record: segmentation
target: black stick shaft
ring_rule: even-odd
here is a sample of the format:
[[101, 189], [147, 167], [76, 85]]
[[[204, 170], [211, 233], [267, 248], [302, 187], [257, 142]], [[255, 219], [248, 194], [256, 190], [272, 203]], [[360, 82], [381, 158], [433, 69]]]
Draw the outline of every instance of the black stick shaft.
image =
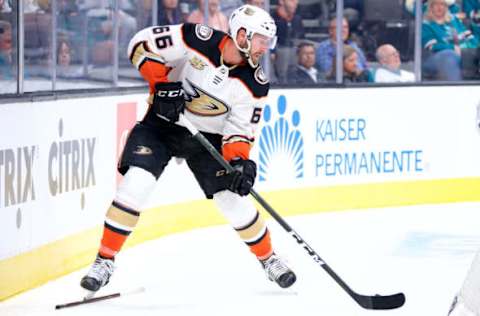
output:
[[[353, 292], [350, 288], [328, 265], [300, 236], [263, 198], [252, 188], [249, 192], [259, 204], [292, 236], [308, 253], [314, 260], [316, 262], [320, 264], [331, 277], [345, 290], [350, 294]], [[217, 161], [229, 172], [233, 172], [234, 168], [228, 163], [208, 140], [199, 132], [192, 136], [202, 144]]]
[[86, 299], [80, 301], [76, 301], [64, 304], [57, 305], [56, 304], [55, 309], [61, 309], [80, 305], [92, 303], [104, 300], [112, 299], [113, 298], [120, 297], [122, 293], [117, 292], [112, 294]]
[[[405, 301], [405, 297], [403, 293], [399, 293], [392, 295], [382, 296], [378, 295], [372, 296], [361, 295], [353, 291], [344, 280], [340, 278], [334, 271], [300, 236], [253, 188], [249, 192], [259, 204], [296, 240], [298, 244], [304, 248], [314, 261], [318, 263], [359, 305], [367, 309], [391, 309], [401, 307]], [[228, 172], [233, 172], [234, 168], [230, 165], [216, 149], [182, 114], [180, 120], [192, 134], [194, 138], [198, 141], [207, 149], [214, 159], [218, 161]]]

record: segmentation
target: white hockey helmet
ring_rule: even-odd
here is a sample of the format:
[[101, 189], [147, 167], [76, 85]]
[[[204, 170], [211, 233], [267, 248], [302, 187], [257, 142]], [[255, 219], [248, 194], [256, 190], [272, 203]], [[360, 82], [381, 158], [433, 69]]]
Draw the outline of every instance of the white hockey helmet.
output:
[[[274, 21], [270, 14], [261, 8], [250, 5], [243, 5], [232, 12], [232, 13], [229, 19], [229, 33], [238, 49], [246, 58], [249, 63], [252, 67], [257, 67], [259, 63], [255, 63], [251, 58], [250, 50], [251, 48], [251, 41], [254, 34], [259, 34], [267, 37], [270, 41], [270, 49], [274, 49], [276, 42], [276, 26]], [[241, 48], [236, 39], [239, 29], [245, 29], [247, 38], [247, 47]]]

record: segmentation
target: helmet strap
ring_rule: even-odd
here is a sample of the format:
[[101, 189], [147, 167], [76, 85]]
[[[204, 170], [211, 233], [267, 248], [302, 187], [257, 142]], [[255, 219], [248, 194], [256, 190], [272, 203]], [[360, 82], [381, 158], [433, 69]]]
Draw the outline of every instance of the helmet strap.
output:
[[258, 66], [258, 62], [256, 65], [254, 62], [251, 57], [250, 51], [252, 46], [251, 42], [253, 35], [254, 34], [247, 34], [246, 39], [247, 47], [244, 48], [240, 47], [235, 37], [234, 41], [235, 45], [240, 52], [243, 57], [247, 60], [249, 64], [252, 68], [256, 68]]

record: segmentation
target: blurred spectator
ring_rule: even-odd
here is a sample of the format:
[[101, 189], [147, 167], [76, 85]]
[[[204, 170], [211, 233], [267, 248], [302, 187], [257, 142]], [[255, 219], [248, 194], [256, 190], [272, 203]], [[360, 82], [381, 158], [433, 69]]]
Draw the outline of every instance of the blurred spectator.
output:
[[[91, 24], [90, 29], [98, 34], [95, 35], [103, 34], [99, 37], [111, 37], [113, 29], [113, 1], [109, 0], [98, 1], [90, 0], [79, 1], [78, 5], [81, 10], [85, 11], [89, 21]], [[137, 31], [137, 23], [135, 18], [127, 12], [131, 11], [133, 6], [129, 0], [120, 0], [119, 5], [118, 19], [119, 25], [119, 41], [121, 46], [127, 46], [131, 38]], [[123, 51], [121, 55], [125, 55]]]
[[[318, 46], [316, 53], [317, 69], [323, 73], [328, 74], [332, 71], [332, 66], [336, 52], [336, 18], [330, 19], [329, 28], [329, 39], [322, 41]], [[344, 42], [344, 45], [348, 45], [352, 47], [357, 53], [357, 57], [358, 63], [357, 68], [364, 71], [367, 67], [367, 63], [365, 55], [355, 42], [349, 39], [349, 25], [347, 19], [343, 17], [342, 22], [342, 38]]]
[[23, 7], [24, 13], [33, 13], [39, 11], [40, 9], [39, 5], [37, 0], [23, 0]]
[[377, 48], [376, 55], [378, 61], [380, 65], [373, 73], [374, 81], [380, 83], [387, 83], [410, 82], [415, 82], [415, 75], [411, 72], [400, 69], [401, 63], [400, 55], [397, 49], [393, 46], [389, 44], [384, 44]]
[[246, 0], [245, 3], [248, 4], [262, 8], [265, 8], [265, 0]]
[[74, 78], [78, 78], [82, 76], [82, 70], [81, 66], [72, 65], [73, 53], [71, 46], [68, 40], [64, 38], [60, 38], [57, 44], [57, 74], [59, 77]]
[[301, 42], [298, 46], [297, 51], [297, 55], [298, 59], [297, 64], [289, 70], [288, 77], [288, 82], [292, 84], [301, 85], [313, 85], [324, 80], [320, 77], [320, 73], [315, 67], [315, 45], [311, 42]]
[[470, 26], [474, 34], [477, 38], [480, 38], [480, 1], [478, 0], [463, 0], [462, 4], [463, 10], [470, 21]]
[[65, 40], [60, 40], [57, 47], [58, 47], [57, 58], [57, 64], [60, 66], [69, 66], [71, 63], [72, 58], [71, 57], [71, 51], [69, 43]]
[[178, 4], [178, 0], [161, 0], [159, 3], [157, 18], [157, 25], [167, 25], [178, 24], [183, 22], [183, 16], [179, 8]]
[[155, 0], [142, 0], [138, 3], [139, 7], [137, 11], [137, 25], [138, 29], [142, 29], [153, 25], [152, 19], [153, 13], [153, 1]]
[[[113, 60], [113, 33], [114, 3], [110, 0], [82, 0], [78, 2], [79, 9], [84, 11], [88, 22], [88, 28], [87, 32], [88, 36], [88, 49], [91, 55], [91, 60], [94, 64], [105, 65], [111, 65]], [[125, 63], [127, 59], [126, 51], [129, 41], [137, 31], [137, 23], [136, 18], [129, 14], [135, 7], [131, 4], [129, 0], [120, 0], [118, 15], [119, 32], [118, 36], [119, 40], [119, 56]]]
[[[179, 24], [184, 22], [184, 15], [179, 6], [179, 0], [159, 0], [158, 6], [157, 17], [157, 25], [164, 25]], [[142, 0], [143, 5], [139, 11], [143, 16], [139, 18], [140, 28], [147, 27], [153, 25], [152, 18], [152, 0]]]
[[[51, 2], [54, 0], [24, 0], [24, 13], [33, 13], [37, 12], [44, 13], [51, 13]], [[62, 2], [76, 2], [76, 0], [70, 0], [72, 1], [64, 0], [66, 1], [58, 0], [57, 0], [57, 4], [62, 5], [61, 1]]]
[[[84, 45], [84, 38], [85, 16], [80, 13], [78, 5], [76, 0], [57, 0], [57, 33], [61, 33], [68, 37], [71, 41], [72, 46], [77, 52], [87, 49]], [[79, 60], [82, 54], [77, 54], [76, 58]]]
[[79, 34], [81, 32], [78, 28], [80, 24], [79, 21], [80, 16], [79, 12], [79, 8], [77, 5], [76, 0], [57, 0], [57, 28], [62, 30], [74, 32]]
[[351, 30], [355, 30], [356, 31], [362, 19], [363, 15], [363, 0], [344, 0], [344, 15], [347, 20]]
[[51, 13], [51, 1], [54, 1], [52, 0], [36, 0], [37, 3], [40, 10], [40, 11], [44, 12], [48, 12]]
[[304, 38], [304, 33], [305, 33], [302, 22], [302, 17], [297, 12], [298, 0], [279, 0], [279, 6], [272, 16], [277, 26], [277, 44], [275, 54], [275, 61], [274, 65], [279, 83], [287, 83], [286, 77], [289, 66], [294, 64], [294, 58], [296, 41]]
[[[461, 19], [465, 18], [465, 14], [461, 9], [459, 5], [457, 4], [455, 0], [446, 0], [447, 5], [450, 12], [451, 13], [455, 15], [459, 18]], [[405, 0], [405, 8], [408, 12], [414, 16], [415, 16], [415, 11], [414, 13], [416, 0]], [[422, 9], [424, 14], [427, 10], [428, 6], [428, 0], [422, 0], [423, 4]]]
[[204, 0], [198, 0], [198, 9], [194, 10], [187, 18], [187, 22], [193, 23], [206, 24], [211, 27], [215, 29], [220, 30], [224, 32], [228, 32], [228, 19], [220, 10], [219, 4], [220, 0], [208, 0], [208, 25], [206, 22], [204, 16]]
[[9, 2], [8, 4], [8, 0], [0, 0], [0, 13], [8, 13], [12, 12], [12, 7], [11, 9]]
[[114, 4], [114, 2], [112, 1], [118, 1], [119, 3], [119, 9], [120, 9], [126, 12], [131, 12], [135, 10], [136, 6], [129, 0], [76, 0], [77, 3], [81, 10], [88, 10], [98, 8], [113, 8]]
[[5, 21], [0, 21], [0, 79], [8, 79], [13, 77], [13, 58], [12, 37], [12, 28], [10, 23]]
[[480, 1], [478, 0], [462, 0], [462, 4], [463, 10], [468, 18], [475, 19], [476, 19], [480, 18], [480, 11], [479, 13], [480, 7]]
[[24, 52], [26, 68], [28, 68], [35, 64], [44, 64], [47, 62], [50, 51], [52, 34], [52, 17], [51, 13], [46, 12], [45, 9], [48, 9], [48, 3], [42, 3], [43, 8], [40, 7], [38, 1], [28, 1], [29, 6], [26, 10], [23, 16], [24, 24]]
[[[343, 82], [346, 83], [374, 82], [370, 72], [365, 69], [360, 69], [358, 66], [358, 53], [354, 47], [348, 45], [344, 45], [343, 64], [342, 66], [343, 70]], [[334, 56], [332, 68], [328, 78], [333, 81], [335, 80], [336, 76], [336, 56]]]
[[458, 18], [449, 13], [446, 0], [428, 0], [428, 8], [422, 26], [422, 45], [425, 51], [424, 55], [423, 72], [428, 77], [433, 77], [440, 80], [457, 81], [462, 79], [461, 69], [462, 65], [468, 76], [475, 76], [478, 72], [478, 50], [479, 42]]
[[228, 19], [233, 11], [244, 4], [245, 3], [241, 0], [221, 0], [220, 8], [222, 12], [227, 18]]

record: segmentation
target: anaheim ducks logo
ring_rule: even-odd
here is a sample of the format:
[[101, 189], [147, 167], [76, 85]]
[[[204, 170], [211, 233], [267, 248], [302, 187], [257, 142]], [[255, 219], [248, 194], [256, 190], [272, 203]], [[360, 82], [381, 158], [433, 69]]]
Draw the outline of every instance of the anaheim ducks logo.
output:
[[228, 112], [229, 110], [228, 106], [222, 101], [210, 95], [205, 91], [198, 87], [188, 80], [186, 80], [191, 88], [192, 93], [185, 91], [187, 96], [186, 105], [186, 109], [191, 112], [198, 115], [205, 116], [216, 116], [224, 114]]

